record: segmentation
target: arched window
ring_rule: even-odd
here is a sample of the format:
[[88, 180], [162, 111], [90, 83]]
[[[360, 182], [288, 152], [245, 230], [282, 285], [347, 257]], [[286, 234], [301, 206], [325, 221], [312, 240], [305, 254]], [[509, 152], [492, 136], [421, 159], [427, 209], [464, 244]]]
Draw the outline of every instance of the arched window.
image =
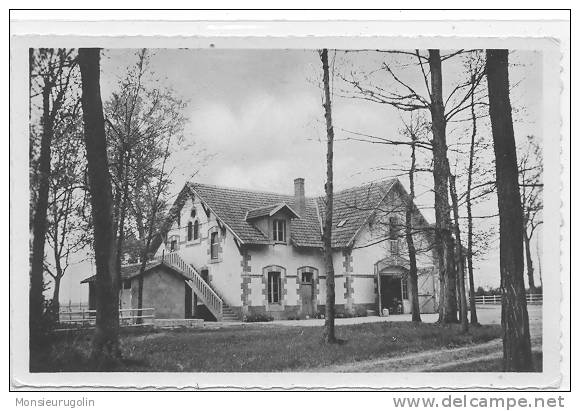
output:
[[189, 221], [187, 227], [187, 240], [190, 241], [192, 240], [193, 230], [193, 225], [191, 221]]
[[199, 222], [196, 220], [193, 225], [193, 239], [196, 240], [199, 238]]

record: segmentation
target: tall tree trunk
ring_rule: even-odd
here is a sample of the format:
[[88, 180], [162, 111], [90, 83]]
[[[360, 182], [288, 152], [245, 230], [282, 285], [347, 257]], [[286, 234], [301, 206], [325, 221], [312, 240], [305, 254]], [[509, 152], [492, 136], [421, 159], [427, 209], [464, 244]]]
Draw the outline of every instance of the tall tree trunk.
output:
[[536, 250], [538, 261], [538, 271], [540, 283], [541, 291], [543, 294], [543, 287], [542, 270], [542, 266], [541, 251], [540, 246], [539, 239], [540, 238], [536, 237]]
[[441, 58], [439, 50], [429, 49], [429, 63], [431, 75], [431, 101], [430, 110], [432, 119], [433, 149], [433, 167], [436, 223], [435, 238], [439, 268], [439, 275], [443, 278], [442, 283], [443, 289], [439, 292], [442, 296], [440, 303], [443, 303], [439, 319], [441, 323], [457, 323], [456, 277], [455, 272], [455, 261], [451, 228], [448, 192], [449, 167], [447, 155], [446, 134], [446, 123], [443, 100]]
[[30, 342], [31, 346], [36, 345], [42, 326], [43, 307], [44, 303], [43, 290], [44, 254], [47, 226], [47, 216], [50, 174], [51, 170], [51, 144], [54, 132], [54, 123], [50, 107], [50, 98], [53, 85], [50, 80], [45, 80], [42, 93], [43, 99], [42, 131], [38, 173], [38, 191], [33, 220], [33, 232], [32, 257], [30, 275], [29, 316]]
[[502, 298], [503, 355], [504, 371], [532, 371], [533, 367], [529, 328], [529, 323], [523, 275], [523, 241], [522, 236], [523, 216], [518, 183], [518, 167], [509, 93], [508, 50], [486, 50], [490, 115], [496, 164], [496, 175], [500, 230], [500, 267]]
[[334, 322], [335, 318], [335, 289], [334, 272], [332, 256], [332, 245], [331, 241], [332, 233], [333, 203], [333, 148], [334, 132], [332, 122], [328, 54], [328, 50], [324, 48], [321, 52], [321, 57], [323, 68], [323, 73], [324, 93], [325, 99], [324, 103], [327, 137], [327, 179], [325, 187], [326, 196], [325, 217], [323, 232], [323, 251], [325, 264], [326, 280], [326, 304], [325, 321], [324, 338], [327, 343], [336, 343]]
[[416, 251], [413, 238], [413, 204], [415, 196], [414, 176], [416, 165], [415, 141], [417, 137], [411, 136], [413, 140], [411, 147], [411, 164], [408, 175], [409, 175], [409, 188], [410, 186], [409, 199], [406, 205], [406, 210], [405, 235], [407, 244], [409, 260], [409, 271], [411, 298], [411, 304], [412, 322], [421, 322], [420, 310], [418, 294], [418, 280], [416, 256]]
[[60, 307], [59, 299], [60, 293], [60, 288], [61, 280], [62, 276], [61, 276], [57, 275], [54, 279], [54, 287], [52, 301], [52, 308], [54, 312], [58, 314]]
[[467, 300], [465, 289], [465, 269], [463, 247], [461, 239], [461, 232], [459, 224], [459, 210], [456, 186], [456, 179], [454, 175], [450, 173], [450, 191], [452, 202], [454, 221], [454, 228], [456, 249], [458, 286], [460, 307], [460, 320], [463, 332], [468, 332]]
[[528, 235], [526, 227], [524, 227], [523, 230], [524, 245], [525, 251], [526, 265], [527, 273], [529, 288], [530, 293], [532, 294], [536, 293], [536, 288], [534, 278], [534, 271], [530, 245], [531, 239]]
[[103, 111], [100, 90], [100, 49], [80, 49], [78, 55], [82, 81], [82, 102], [88, 170], [89, 188], [91, 197], [94, 232], [94, 246], [96, 265], [96, 325], [91, 356], [99, 367], [106, 367], [120, 358], [119, 337], [119, 289], [115, 253], [115, 237], [113, 219], [112, 191], [108, 165]]
[[[466, 198], [467, 218], [467, 258], [469, 285], [470, 320], [472, 325], [477, 325], [478, 323], [475, 299], [475, 293], [473, 265], [473, 227], [472, 204], [471, 196], [475, 150], [475, 141], [477, 133], [477, 119], [475, 111], [474, 93], [472, 89], [471, 98], [471, 107], [472, 131], [470, 145]], [[473, 87], [475, 87], [475, 75], [472, 73], [471, 82]]]

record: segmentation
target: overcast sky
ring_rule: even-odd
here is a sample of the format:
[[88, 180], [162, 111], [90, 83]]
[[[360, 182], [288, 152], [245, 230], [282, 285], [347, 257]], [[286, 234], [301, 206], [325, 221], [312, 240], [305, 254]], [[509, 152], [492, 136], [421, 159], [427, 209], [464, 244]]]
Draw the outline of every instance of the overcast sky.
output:
[[[324, 186], [326, 138], [320, 89], [321, 63], [316, 50], [180, 50], [152, 50], [151, 67], [163, 84], [174, 89], [175, 93], [188, 102], [185, 141], [213, 156], [202, 166], [190, 150], [178, 152], [171, 160], [175, 168], [173, 193], [178, 192], [191, 174], [198, 169], [197, 182], [252, 189], [292, 193], [294, 177], [305, 177], [307, 195], [322, 195]], [[333, 115], [337, 141], [335, 145], [335, 186], [337, 190], [392, 176], [394, 172], [376, 169], [403, 163], [409, 154], [407, 149], [342, 140], [348, 135], [342, 129], [392, 138], [396, 138], [402, 125], [400, 115], [389, 106], [340, 97], [340, 85], [337, 79], [333, 104]], [[515, 130], [518, 141], [530, 133], [541, 138], [541, 52], [517, 51], [510, 54], [510, 83], [517, 86], [512, 93], [512, 104], [515, 110]], [[101, 83], [103, 99], [107, 99], [114, 87], [117, 78], [135, 59], [135, 50], [104, 50], [101, 65]], [[62, 301], [87, 301], [87, 287], [77, 285], [81, 279], [90, 275], [91, 266], [85, 263], [73, 266], [63, 282]], [[336, 70], [377, 68], [386, 57], [371, 53], [337, 53]], [[486, 259], [478, 263], [476, 285], [499, 286], [497, 242], [491, 248]], [[432, 207], [432, 174], [419, 177], [417, 202], [430, 222], [434, 222]], [[465, 75], [463, 64], [449, 60], [443, 65], [444, 93], [448, 93], [454, 81]], [[409, 73], [405, 79], [423, 91], [416, 71], [401, 68], [402, 73]], [[478, 213], [493, 212], [497, 207], [495, 198], [478, 206]], [[486, 127], [482, 125], [482, 133], [486, 133]], [[406, 179], [400, 180], [408, 187]]]

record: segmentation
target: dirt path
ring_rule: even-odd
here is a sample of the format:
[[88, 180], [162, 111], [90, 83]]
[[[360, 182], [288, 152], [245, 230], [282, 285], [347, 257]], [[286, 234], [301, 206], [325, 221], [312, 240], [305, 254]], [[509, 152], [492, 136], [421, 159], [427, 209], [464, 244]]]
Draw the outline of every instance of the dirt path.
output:
[[[439, 371], [456, 366], [492, 359], [501, 358], [503, 347], [501, 339], [496, 339], [486, 343], [450, 349], [443, 349], [433, 350], [396, 357], [385, 357], [369, 360], [337, 365], [316, 369], [303, 370], [318, 372], [418, 372]], [[532, 347], [534, 351], [541, 351], [542, 347], [541, 332], [537, 327], [532, 327]]]

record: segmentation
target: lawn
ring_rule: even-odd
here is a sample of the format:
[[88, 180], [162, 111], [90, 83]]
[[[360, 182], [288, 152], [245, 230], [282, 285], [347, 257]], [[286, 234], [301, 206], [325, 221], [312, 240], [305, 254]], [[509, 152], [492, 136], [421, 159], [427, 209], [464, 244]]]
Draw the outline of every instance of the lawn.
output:
[[[489, 359], [464, 363], [438, 369], [437, 372], [503, 372], [503, 362], [501, 358], [496, 358], [494, 359]], [[542, 360], [543, 356], [541, 352], [535, 351], [532, 353], [533, 357], [534, 372], [542, 372], [543, 367]]]
[[[321, 339], [322, 327], [289, 327], [269, 325], [214, 329], [164, 330], [122, 334], [122, 347], [124, 359], [113, 371], [226, 372], [255, 372], [304, 371], [325, 366], [384, 357], [397, 356], [440, 348], [450, 348], [485, 342], [500, 337], [502, 329], [496, 325], [472, 328], [467, 335], [462, 333], [457, 325], [445, 326], [396, 322], [385, 322], [337, 326], [336, 332], [342, 343], [334, 345], [324, 344]], [[90, 348], [91, 335], [87, 333], [54, 337], [42, 350], [32, 353], [31, 372], [86, 371], [93, 370], [87, 359]]]

